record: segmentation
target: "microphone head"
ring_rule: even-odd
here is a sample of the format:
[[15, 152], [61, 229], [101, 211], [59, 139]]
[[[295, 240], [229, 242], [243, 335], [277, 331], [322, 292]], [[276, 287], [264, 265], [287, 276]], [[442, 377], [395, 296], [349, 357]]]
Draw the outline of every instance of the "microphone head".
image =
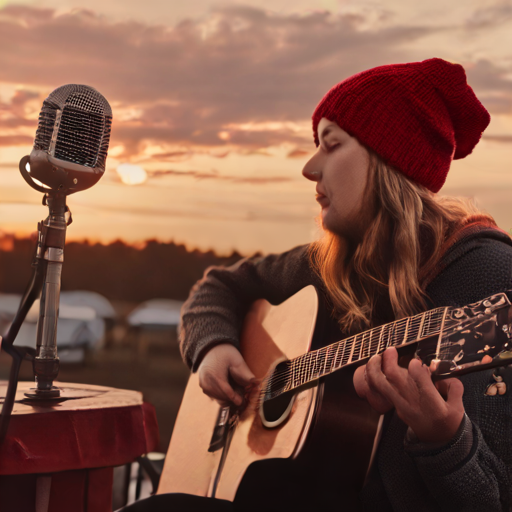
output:
[[89, 188], [97, 182], [104, 174], [112, 122], [112, 110], [107, 100], [95, 89], [86, 85], [68, 84], [55, 89], [43, 102], [33, 148], [29, 158], [31, 176], [53, 190], [69, 194]]

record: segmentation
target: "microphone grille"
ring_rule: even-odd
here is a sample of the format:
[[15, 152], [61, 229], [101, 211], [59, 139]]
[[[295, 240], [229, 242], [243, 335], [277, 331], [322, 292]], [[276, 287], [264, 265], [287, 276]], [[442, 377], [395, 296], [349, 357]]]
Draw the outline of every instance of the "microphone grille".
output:
[[87, 167], [104, 169], [107, 155], [110, 136], [112, 119], [111, 107], [105, 98], [97, 91], [91, 87], [83, 85], [70, 84], [58, 88], [52, 92], [44, 102], [39, 117], [39, 121], [34, 144], [34, 149], [42, 150], [59, 159]]

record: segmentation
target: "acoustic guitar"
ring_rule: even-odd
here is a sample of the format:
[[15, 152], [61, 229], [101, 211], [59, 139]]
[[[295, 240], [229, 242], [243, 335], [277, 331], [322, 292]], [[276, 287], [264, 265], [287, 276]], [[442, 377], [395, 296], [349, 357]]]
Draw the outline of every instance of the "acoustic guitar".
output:
[[244, 503], [243, 510], [306, 510], [312, 506], [319, 510], [356, 510], [360, 507], [357, 495], [363, 484], [377, 441], [376, 437], [379, 415], [354, 393], [352, 379], [355, 368], [391, 345], [398, 348], [399, 354], [407, 349], [431, 368], [433, 379], [445, 378], [512, 363], [512, 290], [494, 295], [464, 307], [441, 307], [386, 324], [313, 350], [315, 339], [325, 334], [318, 326], [319, 297], [315, 288], [310, 285], [276, 307], [263, 300], [256, 301], [246, 316], [241, 335], [241, 353], [261, 385], [241, 408], [223, 407], [205, 395], [199, 386], [197, 374], [191, 374], [175, 425], [157, 493], [182, 493], [220, 498]]

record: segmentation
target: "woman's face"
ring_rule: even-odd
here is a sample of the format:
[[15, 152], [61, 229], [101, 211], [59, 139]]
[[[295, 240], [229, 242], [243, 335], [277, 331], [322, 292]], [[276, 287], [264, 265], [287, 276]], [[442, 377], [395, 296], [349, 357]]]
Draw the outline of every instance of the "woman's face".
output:
[[317, 200], [321, 207], [322, 222], [325, 229], [347, 238], [354, 239], [360, 238], [364, 230], [363, 214], [364, 194], [367, 181], [369, 164], [369, 155], [366, 149], [359, 143], [357, 139], [351, 136], [335, 123], [322, 117], [318, 126], [318, 130], [320, 145], [317, 151], [305, 166], [302, 172], [305, 177], [316, 182]]

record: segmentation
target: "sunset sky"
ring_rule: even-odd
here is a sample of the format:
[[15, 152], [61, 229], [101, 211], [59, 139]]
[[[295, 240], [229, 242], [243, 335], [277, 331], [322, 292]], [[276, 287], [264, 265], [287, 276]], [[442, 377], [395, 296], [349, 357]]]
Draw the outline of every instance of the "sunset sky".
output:
[[185, 243], [191, 248], [214, 249], [223, 254], [235, 249], [243, 253], [281, 251], [319, 236], [314, 219], [320, 208], [314, 199], [314, 184], [303, 179], [301, 169], [315, 150], [311, 130], [311, 112], [329, 87], [354, 73], [383, 64], [417, 61], [437, 56], [464, 65], [469, 83], [493, 118], [474, 154], [453, 163], [443, 194], [471, 196], [507, 230], [512, 229], [512, 1], [460, 0], [455, 2], [406, 0], [251, 0], [229, 1], [189, 0], [185, 2], [117, 0], [0, 0], [0, 233], [30, 234], [47, 212], [41, 204], [41, 194], [28, 187], [17, 170], [19, 158], [30, 153], [42, 101], [54, 88], [70, 82], [92, 85], [105, 96], [113, 107], [113, 129], [106, 174], [94, 188], [69, 197], [75, 223], [68, 229], [68, 239], [140, 242], [150, 238]]

